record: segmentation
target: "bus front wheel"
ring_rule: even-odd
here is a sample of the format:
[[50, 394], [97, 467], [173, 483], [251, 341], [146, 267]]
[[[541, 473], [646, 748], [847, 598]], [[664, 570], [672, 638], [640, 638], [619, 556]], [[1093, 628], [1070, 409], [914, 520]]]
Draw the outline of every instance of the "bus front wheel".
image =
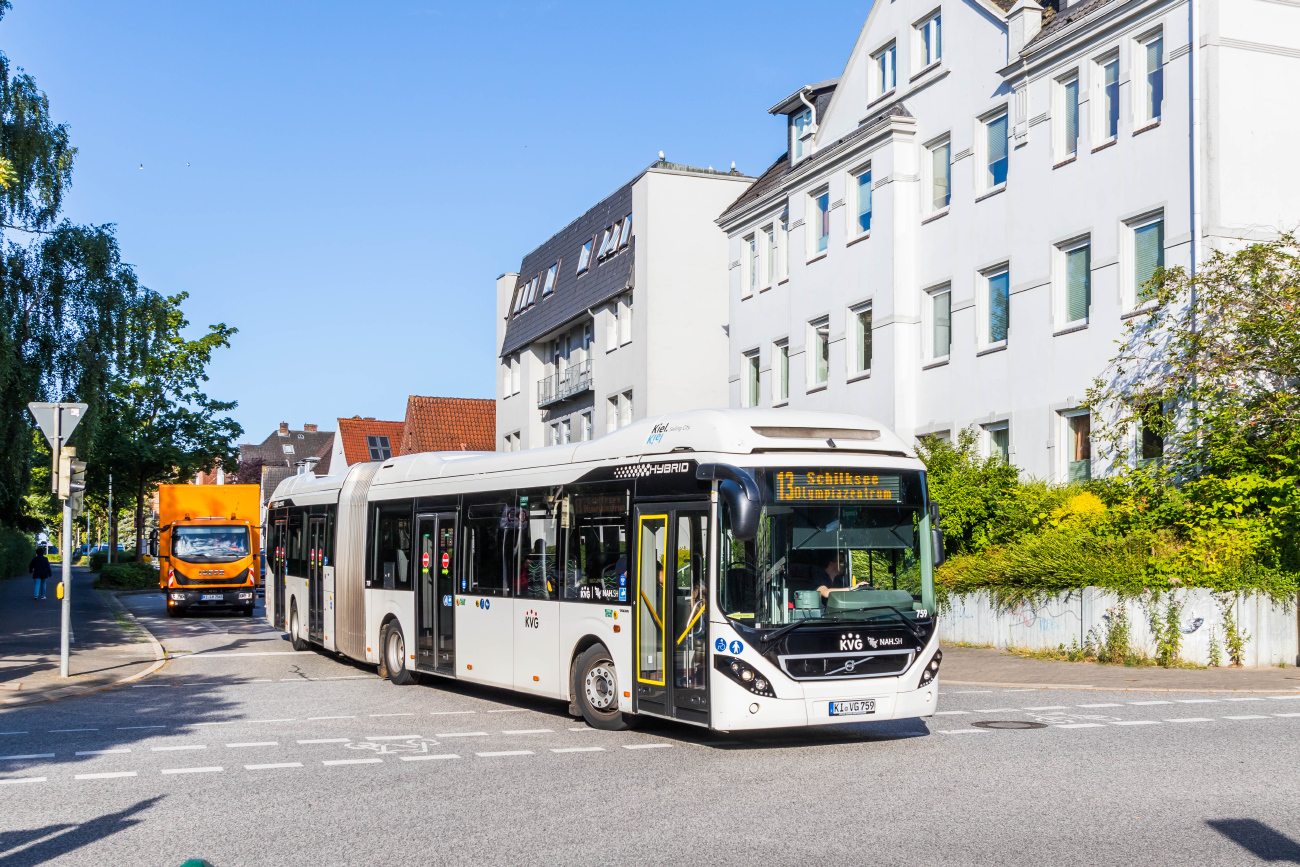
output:
[[296, 651], [304, 651], [308, 649], [308, 642], [301, 637], [300, 624], [296, 604], [291, 609], [290, 627], [291, 647]]
[[577, 704], [587, 724], [596, 729], [617, 731], [629, 728], [629, 723], [619, 709], [619, 688], [616, 670], [611, 653], [601, 644], [595, 644], [583, 653], [577, 665], [576, 692]]
[[406, 653], [403, 634], [400, 627], [394, 622], [385, 627], [383, 644], [385, 669], [391, 682], [396, 685], [407, 685], [415, 682], [415, 677], [406, 664]]

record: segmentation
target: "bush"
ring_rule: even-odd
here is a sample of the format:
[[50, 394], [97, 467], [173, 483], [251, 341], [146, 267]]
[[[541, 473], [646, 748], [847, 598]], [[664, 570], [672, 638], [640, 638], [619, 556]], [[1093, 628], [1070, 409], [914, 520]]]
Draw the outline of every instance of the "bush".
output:
[[150, 565], [131, 562], [104, 565], [93, 585], [95, 588], [111, 590], [132, 590], [159, 589], [159, 579], [158, 570]]
[[[89, 558], [89, 571], [94, 572], [100, 572], [108, 561], [108, 551], [92, 553]], [[135, 550], [118, 551], [117, 561], [120, 563], [135, 560]]]
[[35, 541], [31, 535], [5, 526], [0, 526], [0, 571], [0, 577], [7, 578], [28, 574], [28, 567], [35, 554]]

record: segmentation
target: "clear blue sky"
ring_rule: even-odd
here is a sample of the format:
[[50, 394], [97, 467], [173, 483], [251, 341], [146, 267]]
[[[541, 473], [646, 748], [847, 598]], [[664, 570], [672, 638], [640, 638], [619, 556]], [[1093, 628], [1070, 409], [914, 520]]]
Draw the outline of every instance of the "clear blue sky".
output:
[[260, 441], [280, 420], [332, 429], [338, 415], [402, 419], [407, 394], [493, 397], [495, 366], [494, 279], [518, 267], [521, 257], [651, 162], [661, 148], [672, 161], [759, 173], [784, 149], [782, 126], [765, 109], [800, 85], [839, 76], [871, 3], [820, 4], [811, 21], [786, 3], [448, 3], [428, 0], [197, 3], [129, 0], [16, 0], [0, 25], [0, 47], [48, 93], [54, 118], [68, 124], [79, 153], [65, 215], [80, 223], [115, 223], [123, 254], [146, 286], [164, 293], [188, 292], [187, 314], [194, 325], [223, 321], [240, 329], [231, 350], [222, 351], [211, 369], [210, 395], [237, 402], [246, 440]]

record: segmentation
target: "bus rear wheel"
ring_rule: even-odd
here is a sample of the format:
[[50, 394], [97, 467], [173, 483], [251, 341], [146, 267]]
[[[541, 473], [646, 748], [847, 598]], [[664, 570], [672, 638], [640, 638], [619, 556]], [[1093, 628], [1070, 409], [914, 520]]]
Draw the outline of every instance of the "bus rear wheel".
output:
[[619, 688], [616, 670], [610, 652], [601, 644], [595, 644], [583, 653], [576, 668], [575, 692], [578, 706], [587, 724], [596, 729], [616, 731], [628, 729], [630, 724], [619, 709]]
[[304, 651], [308, 649], [308, 642], [301, 637], [300, 623], [295, 603], [291, 608], [290, 631], [291, 647], [296, 651]]
[[407, 685], [415, 682], [414, 674], [406, 667], [406, 653], [403, 634], [399, 626], [395, 622], [388, 624], [385, 628], [382, 646], [384, 651], [383, 657], [388, 678], [394, 685]]

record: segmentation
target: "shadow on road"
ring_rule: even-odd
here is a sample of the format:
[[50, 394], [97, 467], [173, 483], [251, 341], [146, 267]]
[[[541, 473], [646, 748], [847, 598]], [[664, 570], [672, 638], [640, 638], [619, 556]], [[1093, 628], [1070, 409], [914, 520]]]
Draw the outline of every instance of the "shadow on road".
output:
[[136, 816], [161, 801], [162, 795], [142, 800], [124, 810], [103, 815], [80, 824], [59, 823], [23, 831], [6, 832], [0, 835], [0, 865], [7, 867], [22, 867], [42, 864], [108, 837], [143, 821]]
[[1252, 819], [1225, 819], [1223, 820], [1207, 820], [1206, 824], [1249, 852], [1261, 860], [1273, 862], [1286, 862], [1300, 864], [1300, 843], [1262, 822]]

